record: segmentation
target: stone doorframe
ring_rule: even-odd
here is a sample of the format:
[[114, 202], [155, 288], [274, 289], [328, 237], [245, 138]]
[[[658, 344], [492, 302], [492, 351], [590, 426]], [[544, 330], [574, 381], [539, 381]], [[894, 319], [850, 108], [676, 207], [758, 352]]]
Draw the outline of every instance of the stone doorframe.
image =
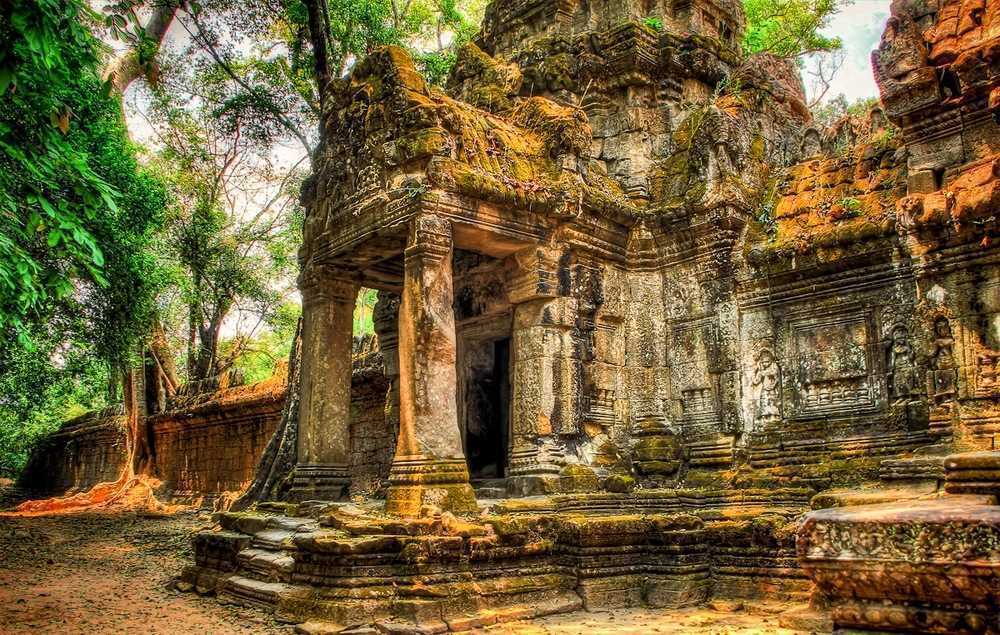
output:
[[[353, 311], [360, 286], [400, 292], [396, 330], [383, 318], [378, 327], [381, 339], [390, 330], [398, 331], [398, 342], [386, 341], [387, 376], [399, 375], [391, 390], [398, 393], [399, 436], [390, 472], [386, 511], [407, 517], [419, 514], [424, 505], [459, 513], [477, 513], [459, 426], [457, 396], [457, 349], [452, 266], [456, 232], [465, 243], [473, 230], [439, 214], [419, 210], [408, 222], [401, 276], [394, 282], [368, 280], [356, 263], [340, 266], [307, 264], [299, 282], [303, 297], [303, 347], [299, 434], [299, 461], [293, 476], [293, 499], [334, 499], [345, 497], [349, 486], [349, 420]], [[558, 248], [513, 244], [509, 239], [494, 256], [506, 258], [508, 294], [513, 312], [511, 333], [512, 391], [510, 448], [507, 464], [514, 494], [532, 493], [556, 477], [563, 463], [557, 438], [574, 430], [573, 391], [565, 386], [570, 374], [555, 371], [570, 361], [572, 345], [567, 341], [575, 318], [573, 300], [558, 291]], [[479, 233], [475, 244], [481, 245], [491, 237]]]

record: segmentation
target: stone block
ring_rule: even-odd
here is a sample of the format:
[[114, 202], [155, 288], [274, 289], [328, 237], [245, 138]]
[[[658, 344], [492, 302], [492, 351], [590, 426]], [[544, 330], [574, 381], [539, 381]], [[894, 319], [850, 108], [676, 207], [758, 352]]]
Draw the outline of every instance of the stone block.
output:
[[945, 458], [944, 464], [945, 474], [945, 490], [950, 494], [970, 494], [1000, 497], [1000, 451], [983, 451], [951, 455]]
[[594, 470], [586, 466], [575, 464], [570, 464], [563, 468], [559, 475], [559, 486], [561, 492], [593, 492], [599, 490], [599, 480]]
[[864, 506], [816, 511], [808, 514], [799, 531], [797, 548], [800, 564], [829, 602], [834, 623], [839, 628], [924, 632], [979, 633], [1000, 627], [1000, 549], [1000, 506], [955, 502], [946, 497], [938, 500]]

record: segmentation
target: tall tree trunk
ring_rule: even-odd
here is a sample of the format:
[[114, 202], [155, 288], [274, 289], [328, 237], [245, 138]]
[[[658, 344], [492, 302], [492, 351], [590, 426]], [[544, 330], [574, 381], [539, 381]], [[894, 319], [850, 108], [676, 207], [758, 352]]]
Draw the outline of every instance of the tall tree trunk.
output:
[[199, 378], [197, 370], [198, 350], [198, 331], [200, 323], [200, 310], [196, 302], [192, 302], [189, 306], [187, 344], [187, 361], [188, 381], [192, 381]]
[[173, 394], [180, 385], [180, 381], [164, 328], [158, 316], [154, 315], [149, 347], [157, 365], [165, 380], [168, 395]]
[[265, 449], [258, 464], [254, 479], [244, 494], [232, 504], [231, 510], [239, 511], [245, 509], [255, 503], [270, 500], [280, 500], [290, 487], [290, 478], [297, 460], [297, 443], [300, 388], [301, 336], [302, 321], [300, 317], [289, 356], [287, 395], [280, 422]]
[[123, 95], [131, 84], [146, 73], [149, 64], [155, 64], [155, 56], [166, 35], [180, 7], [184, 3], [177, 0], [162, 0], [158, 3], [154, 3], [151, 16], [143, 27], [145, 39], [155, 44], [156, 48], [153, 52], [153, 58], [146, 61], [140, 60], [139, 51], [133, 47], [123, 52], [110, 61], [104, 71], [104, 78], [111, 79], [114, 90]]
[[327, 86], [332, 78], [330, 67], [329, 48], [329, 27], [326, 12], [326, 0], [303, 0], [306, 6], [310, 38], [314, 55], [314, 71], [318, 89], [321, 111]]
[[124, 407], [131, 445], [131, 461], [125, 470], [132, 470], [128, 477], [152, 474], [155, 468], [155, 453], [153, 435], [148, 423], [148, 414], [146, 406], [145, 373], [145, 364], [141, 361], [137, 367], [122, 367]]

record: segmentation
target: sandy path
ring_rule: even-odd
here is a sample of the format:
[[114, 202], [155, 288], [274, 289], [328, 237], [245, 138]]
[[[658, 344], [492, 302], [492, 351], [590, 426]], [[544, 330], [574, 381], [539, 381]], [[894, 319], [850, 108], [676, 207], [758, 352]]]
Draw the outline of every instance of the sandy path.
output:
[[207, 516], [184, 512], [168, 518], [144, 518], [130, 514], [19, 518], [0, 517], [0, 633], [164, 633], [291, 633], [291, 628], [277, 623], [261, 610], [223, 606], [214, 600], [168, 590], [168, 584], [190, 557], [189, 532], [207, 523]]

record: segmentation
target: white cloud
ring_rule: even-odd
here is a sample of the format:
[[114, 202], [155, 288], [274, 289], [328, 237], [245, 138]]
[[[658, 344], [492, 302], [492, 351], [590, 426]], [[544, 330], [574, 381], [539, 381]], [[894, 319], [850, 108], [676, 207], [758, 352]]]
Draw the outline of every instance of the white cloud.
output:
[[[841, 37], [843, 41], [845, 58], [843, 66], [834, 78], [824, 101], [841, 94], [845, 95], [849, 101], [878, 96], [878, 90], [874, 80], [871, 64], [871, 52], [877, 47], [889, 13], [890, 0], [856, 0], [851, 4], [845, 7], [832, 19], [830, 25], [823, 31], [824, 35]], [[811, 90], [808, 74], [804, 74], [807, 91]]]

